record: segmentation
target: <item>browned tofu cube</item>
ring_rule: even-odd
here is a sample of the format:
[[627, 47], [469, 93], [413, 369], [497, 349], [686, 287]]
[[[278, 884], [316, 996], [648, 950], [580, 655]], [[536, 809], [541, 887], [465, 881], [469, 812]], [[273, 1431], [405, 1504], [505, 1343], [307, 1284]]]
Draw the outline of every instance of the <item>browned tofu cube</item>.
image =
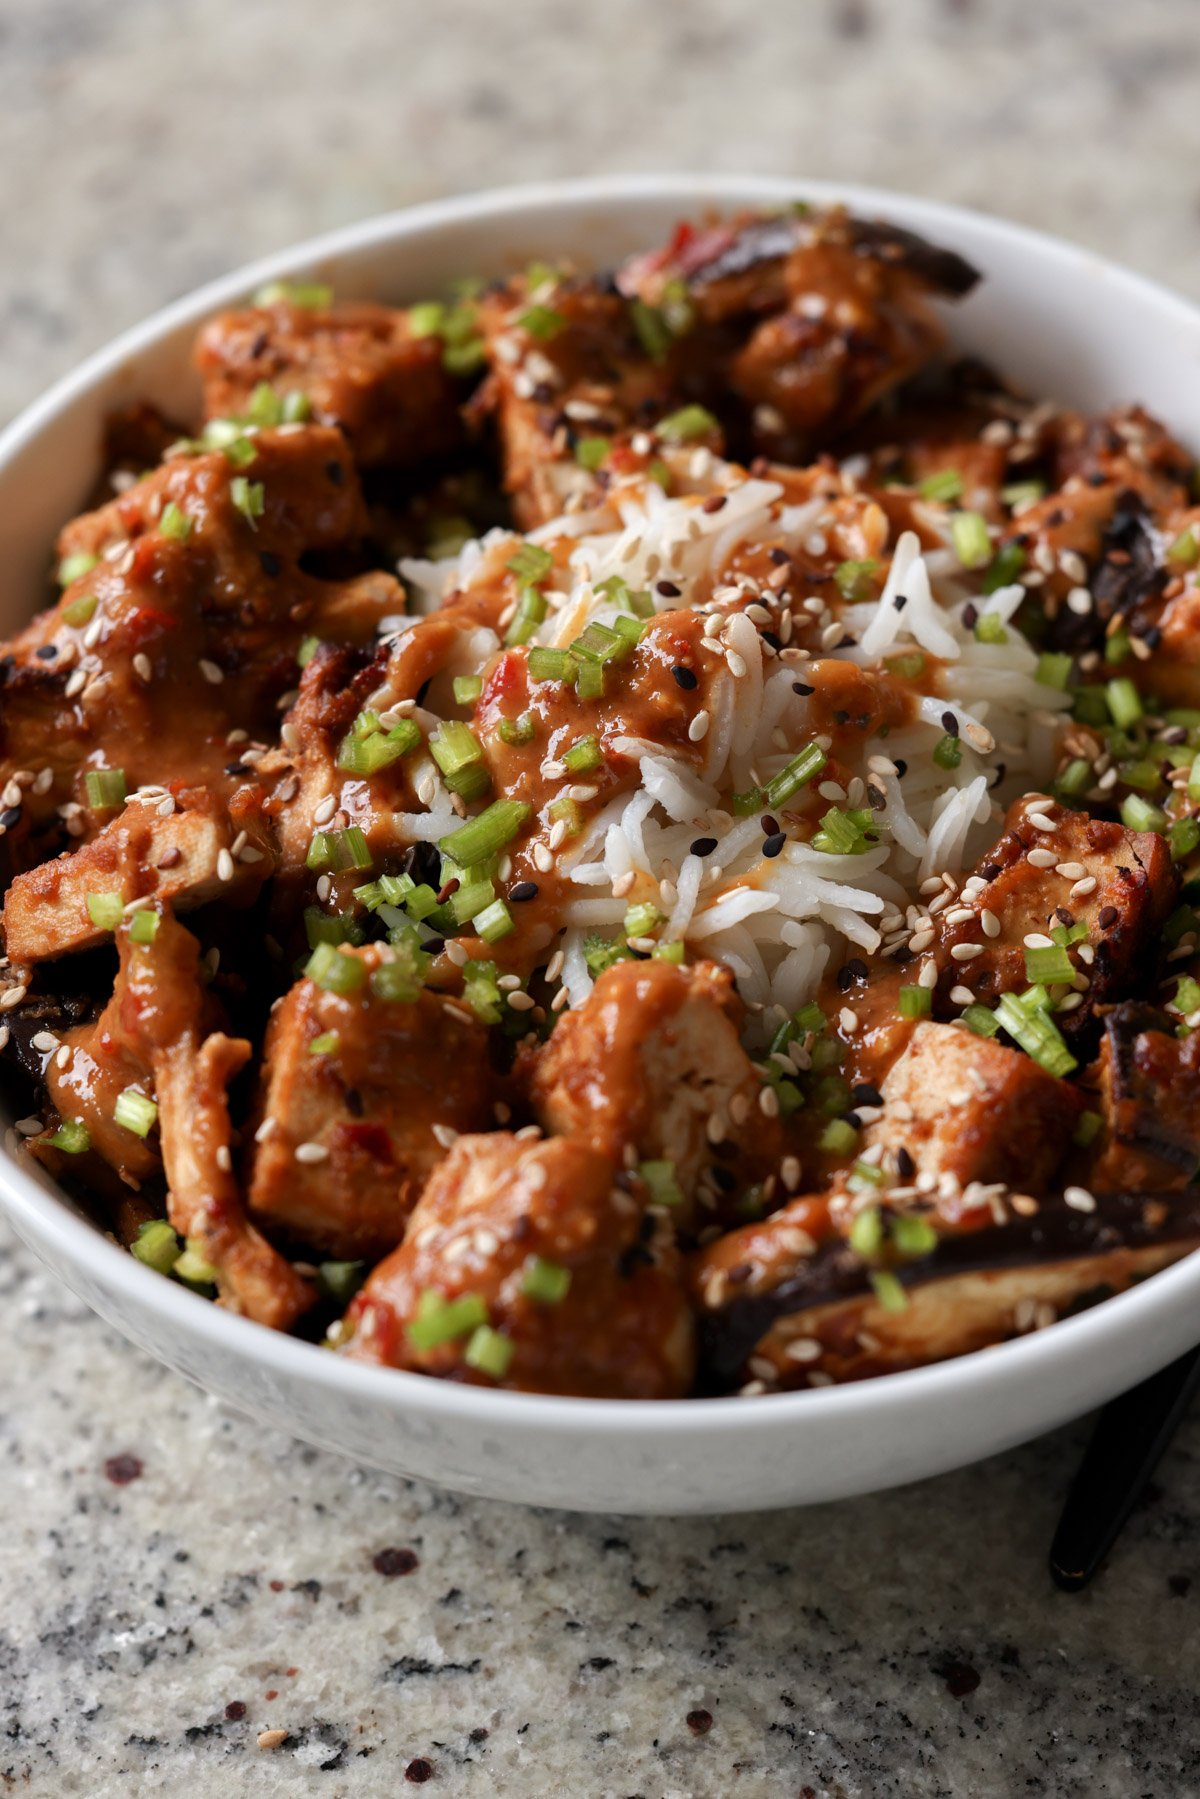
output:
[[690, 1201], [718, 1169], [717, 1188], [747, 1187], [777, 1162], [780, 1151], [780, 1125], [759, 1106], [763, 1086], [740, 1042], [737, 1025], [740, 1009], [728, 970], [708, 962], [685, 967], [652, 960], [617, 963], [603, 974], [583, 1007], [564, 1014], [534, 1064], [530, 1089], [535, 1112], [546, 1128], [556, 1134], [577, 1136], [618, 1163], [625, 1159], [670, 1161], [685, 1198]]
[[923, 1023], [915, 1029], [908, 1045], [882, 1082], [883, 1116], [864, 1130], [864, 1144], [881, 1148], [890, 1167], [914, 1165], [918, 1174], [951, 1175], [961, 1188], [971, 1182], [1002, 1183], [1034, 1194], [1045, 1189], [1068, 1146], [1086, 1102], [1078, 1089], [1044, 1071], [1031, 1057], [957, 1026]]
[[[935, 952], [940, 970], [939, 996], [956, 986], [966, 987], [983, 1003], [1028, 986], [1024, 938], [1031, 934], [1045, 935], [1058, 924], [1085, 923], [1089, 936], [1070, 952], [1086, 985], [1081, 1006], [1057, 1017], [1064, 1030], [1075, 1031], [1092, 1018], [1097, 1005], [1128, 997], [1153, 957], [1162, 925], [1176, 902], [1177, 878], [1167, 845], [1158, 834], [1132, 832], [1121, 825], [1069, 810], [1037, 795], [1017, 802], [1010, 810], [1003, 835], [974, 872], [982, 885], [965, 890], [960, 903], [974, 915], [953, 925], [939, 921]], [[959, 959], [953, 951], [970, 946], [977, 951], [970, 959]]]
[[203, 788], [184, 791], [175, 810], [163, 818], [154, 804], [133, 803], [83, 847], [18, 875], [9, 887], [3, 908], [7, 954], [18, 963], [32, 963], [95, 947], [110, 935], [112, 924], [95, 922], [87, 901], [117, 897], [124, 906], [136, 900], [170, 904], [175, 911], [193, 909], [216, 899], [235, 904], [251, 900], [275, 867], [275, 850], [256, 799], [243, 790], [228, 811]]
[[260, 1220], [338, 1258], [377, 1257], [396, 1245], [418, 1194], [456, 1132], [482, 1129], [492, 1122], [492, 1082], [485, 1031], [465, 1010], [426, 989], [412, 1002], [382, 998], [369, 979], [386, 961], [386, 945], [342, 950], [364, 970], [359, 988], [346, 994], [330, 992], [303, 978], [277, 1006], [269, 1028], [248, 1192], [251, 1211]]
[[[403, 1245], [374, 1270], [346, 1318], [347, 1353], [355, 1358], [457, 1379], [592, 1397], [677, 1398], [689, 1390], [694, 1362], [692, 1319], [672, 1245], [648, 1231], [640, 1202], [615, 1184], [612, 1161], [575, 1139], [533, 1141], [497, 1132], [458, 1139], [414, 1209]], [[433, 1342], [414, 1341], [409, 1331], [428, 1311], [430, 1293], [436, 1304], [471, 1299], [475, 1319]], [[500, 1339], [488, 1345], [500, 1359], [485, 1366], [471, 1350], [473, 1332], [484, 1322]]]
[[273, 304], [220, 314], [201, 331], [196, 356], [205, 389], [205, 413], [208, 418], [245, 416], [253, 389], [265, 382], [279, 394], [297, 393], [305, 396], [318, 423], [338, 426], [347, 435], [359, 466], [411, 465], [454, 449], [462, 436], [455, 385], [444, 367], [442, 337], [414, 333], [407, 312], [362, 302], [308, 308], [280, 300]]

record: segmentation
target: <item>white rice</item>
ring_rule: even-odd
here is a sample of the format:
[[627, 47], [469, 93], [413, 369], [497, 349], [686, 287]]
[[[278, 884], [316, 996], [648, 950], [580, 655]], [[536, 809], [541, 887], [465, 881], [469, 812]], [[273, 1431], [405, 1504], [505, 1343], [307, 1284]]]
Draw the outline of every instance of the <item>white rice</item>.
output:
[[[640, 763], [641, 786], [607, 803], [557, 855], [578, 895], [567, 902], [562, 919], [563, 981], [575, 1006], [591, 991], [581, 943], [588, 930], [619, 931], [629, 900], [611, 896], [611, 884], [632, 872], [674, 890], [660, 938], [685, 941], [729, 966], [751, 1008], [791, 1011], [812, 996], [829, 966], [882, 946], [881, 919], [923, 904], [917, 890], [929, 876], [960, 872], [985, 850], [1009, 801], [1052, 776], [1067, 697], [1036, 681], [1037, 655], [1011, 621], [1024, 593], [1017, 582], [982, 600], [968, 585], [950, 548], [922, 552], [915, 532], [901, 534], [878, 602], [834, 605], [833, 614], [855, 641], [823, 653], [875, 668], [883, 658], [919, 650], [942, 661], [939, 695], [922, 701], [910, 723], [861, 741], [852, 773], [883, 795], [881, 843], [858, 856], [827, 855], [793, 838], [775, 859], [763, 858], [759, 817], [734, 818], [729, 795], [767, 782], [812, 736], [808, 699], [792, 691], [804, 662], [770, 657], [753, 622], [719, 593], [737, 548], [769, 538], [794, 548], [836, 529], [839, 494], [798, 505], [785, 503], [782, 487], [709, 457], [707, 478], [691, 479], [696, 460], [681, 452], [670, 460], [680, 497], [668, 498], [655, 483], [622, 485], [600, 511], [564, 517], [530, 535], [542, 545], [570, 539], [569, 574], [559, 568], [550, 607], [534, 641], [563, 646], [593, 620], [610, 624], [618, 609], [595, 588], [611, 575], [650, 591], [657, 609], [729, 610], [722, 641], [744, 664], [745, 674], [721, 673], [711, 684], [701, 766], [660, 744], [624, 737], [612, 746]], [[445, 563], [404, 561], [400, 571], [425, 610], [487, 569], [487, 552], [504, 534], [492, 533]], [[409, 836], [435, 842], [460, 822], [428, 758], [417, 769], [431, 810], [396, 820]], [[482, 667], [498, 643], [492, 632], [466, 632], [452, 663], [426, 697], [434, 712], [446, 700], [451, 675]], [[980, 643], [961, 617], [966, 601], [1006, 623], [1006, 643]], [[931, 760], [949, 710], [960, 735], [961, 763], [949, 771]], [[693, 496], [717, 490], [726, 496], [721, 509], [705, 514]], [[699, 836], [715, 838], [717, 847], [702, 859], [689, 846]], [[682, 596], [660, 597], [654, 583], [666, 578]], [[799, 615], [807, 596], [792, 590], [792, 608]]]

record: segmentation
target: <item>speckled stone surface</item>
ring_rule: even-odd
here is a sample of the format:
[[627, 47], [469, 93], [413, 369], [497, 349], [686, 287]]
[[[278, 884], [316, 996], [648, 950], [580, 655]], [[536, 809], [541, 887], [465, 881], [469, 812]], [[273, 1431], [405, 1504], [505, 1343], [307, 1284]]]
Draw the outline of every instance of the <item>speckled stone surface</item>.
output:
[[[0, 1787], [40, 1795], [394, 1795], [426, 1782], [432, 1794], [804, 1799], [1189, 1799], [1200, 1790], [1200, 1421], [1184, 1429], [1101, 1582], [1082, 1598], [1058, 1596], [1045, 1575], [1045, 1549], [1085, 1426], [973, 1470], [878, 1499], [765, 1518], [675, 1522], [583, 1519], [490, 1506], [382, 1477], [289, 1442], [219, 1408], [109, 1334], [0, 1231]], [[1072, 0], [1021, 10], [998, 0], [769, 0], [752, 11], [736, 0], [414, 4], [414, 0], [0, 0], [0, 418], [121, 327], [221, 269], [322, 227], [427, 196], [546, 174], [641, 168], [748, 168], [877, 181], [990, 208], [1070, 235], [1200, 295], [1200, 32], [1189, 0], [1140, 0], [1136, 9]]]

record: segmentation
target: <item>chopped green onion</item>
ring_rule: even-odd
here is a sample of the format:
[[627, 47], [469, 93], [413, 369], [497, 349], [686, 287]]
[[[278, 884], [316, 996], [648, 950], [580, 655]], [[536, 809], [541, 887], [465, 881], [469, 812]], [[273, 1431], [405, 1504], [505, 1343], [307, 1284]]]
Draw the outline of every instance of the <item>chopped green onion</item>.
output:
[[597, 739], [594, 735], [587, 735], [576, 742], [562, 755], [561, 759], [566, 769], [573, 774], [586, 773], [600, 766], [603, 758]]
[[926, 1218], [910, 1213], [901, 1213], [891, 1219], [890, 1235], [893, 1245], [898, 1254], [907, 1258], [919, 1257], [931, 1253], [938, 1245], [938, 1236], [936, 1230]]
[[1186, 789], [1189, 799], [1200, 802], [1200, 752], [1197, 752], [1193, 760]]
[[926, 661], [924, 654], [918, 651], [912, 651], [885, 659], [885, 666], [890, 674], [900, 679], [913, 680], [920, 678], [925, 673]]
[[477, 915], [474, 921], [477, 934], [487, 942], [494, 943], [511, 933], [515, 926], [515, 922], [508, 907], [502, 899], [497, 899]]
[[600, 662], [586, 661], [577, 665], [575, 681], [577, 694], [582, 700], [593, 701], [604, 698], [606, 687], [605, 665]]
[[1076, 972], [1066, 948], [1056, 944], [1051, 947], [1026, 947], [1024, 951], [1025, 978], [1032, 983], [1048, 986], [1073, 982]]
[[86, 625], [94, 615], [98, 604], [98, 597], [93, 594], [80, 597], [62, 608], [62, 616], [65, 622], [76, 628]]
[[1014, 510], [1033, 503], [1042, 498], [1045, 493], [1045, 484], [1039, 480], [1030, 480], [1007, 485], [1001, 488], [1001, 498], [1008, 507]]
[[441, 335], [447, 309], [443, 302], [432, 301], [419, 303], [409, 308], [407, 314], [409, 329], [415, 337], [424, 337]]
[[491, 783], [484, 760], [483, 747], [474, 733], [464, 722], [448, 720], [441, 722], [429, 741], [430, 753], [443, 775], [447, 788], [465, 799], [478, 798]]
[[86, 1152], [91, 1146], [90, 1134], [86, 1127], [74, 1120], [64, 1119], [55, 1133], [46, 1140], [49, 1145], [67, 1154], [74, 1155]]
[[834, 580], [843, 598], [849, 601], [863, 601], [870, 597], [872, 590], [872, 578], [877, 572], [878, 564], [874, 558], [854, 560], [843, 560], [834, 570]]
[[463, 1354], [467, 1365], [499, 1381], [505, 1377], [516, 1350], [516, 1345], [512, 1339], [485, 1324], [479, 1326], [472, 1335]]
[[975, 511], [960, 511], [953, 515], [951, 521], [951, 533], [954, 550], [963, 566], [969, 569], [979, 568], [989, 563], [992, 557], [992, 545], [986, 521], [981, 514]]
[[126, 798], [126, 780], [124, 770], [119, 768], [104, 768], [85, 772], [85, 793], [89, 805], [98, 810], [117, 810], [124, 806]]
[[987, 1006], [980, 1004], [971, 1004], [966, 1007], [960, 1016], [960, 1022], [977, 1035], [991, 1037], [995, 1035], [1000, 1027], [993, 1012]]
[[1064, 948], [1068, 948], [1078, 942], [1086, 941], [1088, 934], [1088, 927], [1084, 922], [1080, 921], [1069, 927], [1058, 924], [1053, 927], [1049, 933], [1055, 943]]
[[204, 1254], [200, 1238], [188, 1237], [186, 1241], [186, 1246], [175, 1262], [172, 1273], [191, 1287], [206, 1287], [216, 1285], [219, 1272]]
[[[857, 1213], [851, 1224], [848, 1241], [855, 1253], [865, 1260], [869, 1260], [880, 1252], [883, 1236], [882, 1216], [878, 1207], [871, 1206]], [[864, 1166], [856, 1163], [856, 1167]]]
[[255, 294], [253, 302], [255, 306], [265, 307], [278, 303], [285, 303], [304, 309], [326, 309], [332, 302], [332, 288], [327, 284], [312, 282], [292, 282], [277, 280], [260, 287]]
[[711, 412], [699, 404], [689, 404], [660, 420], [655, 429], [660, 437], [671, 443], [684, 443], [720, 429], [718, 422]]
[[846, 1118], [833, 1118], [825, 1127], [819, 1140], [819, 1147], [824, 1151], [838, 1155], [849, 1154], [855, 1147], [857, 1140], [857, 1132]]
[[536, 681], [572, 681], [576, 670], [575, 660], [567, 650], [536, 646], [528, 651], [527, 665], [530, 678]]
[[270, 428], [278, 425], [282, 418], [282, 401], [270, 384], [264, 381], [257, 384], [251, 393], [245, 415], [247, 421], [261, 428]]
[[1115, 725], [1125, 730], [1143, 716], [1143, 708], [1140, 694], [1131, 679], [1124, 677], [1110, 680], [1107, 684], [1106, 691], [1109, 710]]
[[460, 927], [470, 922], [490, 906], [496, 897], [493, 882], [489, 879], [472, 880], [461, 886], [451, 895], [448, 903], [454, 923]]
[[157, 1219], [143, 1222], [139, 1227], [137, 1237], [130, 1246], [132, 1255], [143, 1264], [164, 1275], [170, 1274], [183, 1253], [176, 1232], [166, 1220]]
[[337, 946], [345, 942], [360, 943], [363, 939], [362, 928], [350, 913], [325, 914], [318, 906], [305, 907], [304, 921], [309, 950], [314, 949], [321, 943], [328, 943]]
[[366, 970], [362, 961], [345, 954], [328, 942], [320, 942], [314, 949], [305, 966], [304, 976], [323, 989], [343, 995], [356, 991], [364, 982]]
[[685, 946], [682, 940], [656, 943], [651, 953], [652, 958], [676, 964], [682, 964], [685, 959]]
[[1062, 691], [1067, 688], [1074, 658], [1065, 653], [1043, 652], [1039, 657], [1035, 673], [1035, 680], [1042, 685]]
[[973, 628], [976, 641], [997, 645], [1008, 644], [1008, 633], [1002, 618], [996, 613], [986, 612], [978, 617]]
[[630, 938], [637, 938], [646, 936], [665, 920], [662, 913], [655, 904], [643, 903], [629, 908], [626, 912], [623, 923], [626, 935]]
[[100, 893], [90, 893], [85, 894], [85, 905], [90, 922], [100, 930], [115, 931], [121, 923], [124, 910], [124, 901], [120, 892]]
[[582, 634], [571, 642], [570, 651], [577, 658], [602, 664], [619, 661], [629, 654], [633, 646], [627, 637], [622, 633], [594, 621], [587, 626]]
[[1074, 718], [1080, 722], [1101, 728], [1107, 725], [1110, 718], [1105, 690], [1099, 686], [1077, 688], [1074, 693], [1072, 711]]
[[159, 914], [151, 909], [145, 908], [137, 911], [131, 917], [129, 928], [129, 937], [133, 943], [144, 946], [151, 944], [155, 940], [160, 922]]
[[[413, 939], [404, 939], [396, 946], [402, 950], [407, 946], [408, 953], [399, 955], [396, 960], [384, 963], [371, 972], [369, 982], [371, 992], [378, 998], [388, 1003], [412, 1003], [418, 998], [422, 984], [423, 965], [429, 960], [416, 946]], [[415, 927], [409, 925], [407, 929], [415, 935]]]
[[551, 803], [548, 809], [548, 815], [552, 823], [565, 822], [568, 836], [577, 835], [582, 828], [583, 820], [578, 803], [570, 797], [564, 795]]
[[995, 1012], [997, 1022], [1029, 1056], [1051, 1075], [1063, 1077], [1075, 1070], [1079, 1064], [1067, 1047], [1053, 1022], [1038, 1008], [1029, 1006], [1010, 993], [1000, 997]]
[[599, 933], [589, 933], [584, 938], [582, 947], [586, 966], [593, 979], [597, 979], [604, 972], [618, 961], [631, 959], [632, 955], [622, 934], [610, 940]]
[[932, 751], [932, 758], [935, 764], [945, 770], [955, 769], [961, 764], [962, 750], [959, 738], [945, 733], [939, 740]]
[[1200, 1010], [1200, 983], [1194, 977], [1184, 976], [1178, 980], [1175, 996], [1172, 1003], [1182, 1016], [1186, 1017]]
[[118, 1097], [113, 1112], [114, 1122], [144, 1139], [157, 1120], [158, 1108], [156, 1102], [136, 1089], [131, 1087], [122, 1091]]
[[671, 483], [671, 472], [666, 463], [659, 459], [655, 459], [648, 464], [645, 471], [647, 478], [655, 483], [666, 493], [670, 493]]
[[880, 1187], [885, 1183], [886, 1176], [883, 1168], [876, 1164], [860, 1159], [853, 1165], [848, 1178], [848, 1186], [857, 1191], [864, 1191]]
[[981, 592], [988, 596], [1016, 582], [1026, 564], [1025, 550], [1019, 545], [1012, 542], [1001, 547], [982, 577]]
[[299, 390], [292, 390], [284, 395], [281, 414], [283, 423], [293, 424], [307, 421], [311, 415], [311, 403], [306, 393]]
[[872, 812], [866, 808], [840, 809], [832, 806], [822, 817], [820, 827], [811, 840], [811, 847], [825, 854], [838, 855], [854, 855], [864, 853], [874, 840], [867, 835], [875, 822]]
[[[828, 759], [826, 752], [815, 742], [808, 745], [767, 781], [765, 792], [766, 802], [772, 806], [782, 805], [804, 786], [811, 782], [826, 766]], [[753, 813], [759, 803], [759, 789], [754, 791], [754, 802], [746, 809]], [[738, 799], [747, 797], [734, 795], [734, 810], [738, 811]]]
[[316, 1056], [331, 1056], [337, 1053], [340, 1045], [339, 1033], [335, 1030], [328, 1030], [313, 1037], [308, 1044], [308, 1054]]
[[522, 584], [535, 584], [545, 578], [553, 569], [554, 559], [550, 552], [539, 546], [526, 542], [509, 558], [506, 567], [515, 574]]
[[1140, 832], [1164, 832], [1167, 828], [1167, 816], [1160, 807], [1143, 798], [1140, 794], [1131, 793], [1122, 800], [1120, 811], [1121, 820], [1129, 829]]
[[483, 812], [444, 838], [440, 844], [440, 851], [465, 867], [473, 867], [496, 853], [516, 837], [531, 814], [531, 805], [522, 801], [507, 799], [495, 801]]
[[425, 1352], [471, 1332], [487, 1322], [487, 1305], [479, 1294], [465, 1294], [454, 1300], [447, 1300], [437, 1293], [427, 1289], [421, 1296], [416, 1317], [406, 1330], [409, 1341], [418, 1351]]
[[[99, 561], [98, 554], [86, 551], [79, 551], [65, 557], [59, 566], [57, 573], [58, 582], [65, 589], [93, 569]], [[92, 603], [94, 611], [95, 602], [94, 598]]]
[[1086, 758], [1075, 758], [1070, 761], [1056, 779], [1054, 786], [1056, 794], [1065, 799], [1081, 797], [1093, 783], [1093, 772], [1091, 763]]
[[641, 345], [652, 361], [660, 362], [664, 359], [672, 341], [672, 332], [662, 312], [636, 297], [630, 303], [630, 314]]
[[562, 1265], [536, 1255], [527, 1261], [522, 1272], [521, 1290], [524, 1295], [543, 1304], [559, 1304], [566, 1296], [571, 1284], [571, 1271]]
[[448, 344], [443, 353], [442, 361], [446, 371], [455, 376], [467, 376], [480, 368], [486, 363], [486, 348], [482, 337], [473, 337], [460, 344]]
[[550, 307], [539, 304], [533, 304], [517, 316], [516, 323], [518, 327], [537, 339], [545, 341], [554, 337], [566, 327], [568, 321], [563, 314]]
[[1170, 827], [1168, 834], [1171, 853], [1173, 860], [1182, 861], [1192, 854], [1200, 844], [1200, 820], [1193, 816], [1174, 820]]
[[539, 624], [545, 619], [549, 604], [538, 588], [530, 585], [522, 588], [518, 604], [505, 635], [506, 647], [517, 647], [529, 641]]
[[1115, 631], [1107, 638], [1104, 653], [1104, 660], [1111, 666], [1117, 666], [1128, 659], [1131, 648], [1130, 634], [1122, 628]]
[[299, 667], [305, 668], [322, 645], [323, 640], [315, 634], [309, 634], [302, 639], [297, 649], [296, 661]]
[[363, 1260], [325, 1261], [318, 1266], [318, 1281], [324, 1296], [342, 1306], [346, 1306], [362, 1285], [369, 1265]]
[[532, 712], [525, 712], [516, 719], [500, 718], [498, 731], [502, 741], [512, 746], [521, 746], [533, 740], [536, 734], [536, 725]]
[[235, 507], [255, 530], [256, 520], [262, 516], [265, 508], [265, 491], [262, 483], [250, 482], [245, 476], [239, 475], [234, 477], [230, 484], [230, 496]]
[[[647, 627], [645, 620], [641, 617], [622, 614], [613, 619], [613, 628], [619, 635], [625, 638], [632, 648], [641, 642]], [[640, 596], [636, 594], [630, 594], [631, 600], [637, 600]]]
[[497, 968], [495, 962], [479, 960], [470, 960], [463, 966], [463, 998], [470, 1009], [481, 1023], [488, 1025], [499, 1024], [501, 1017], [501, 993], [498, 985]]
[[172, 500], [164, 507], [159, 522], [159, 533], [168, 539], [184, 542], [190, 535], [193, 523], [192, 519]]
[[1073, 1137], [1074, 1144], [1081, 1148], [1087, 1148], [1094, 1142], [1103, 1125], [1103, 1119], [1099, 1113], [1088, 1110], [1081, 1115]]
[[928, 476], [919, 483], [918, 492], [921, 498], [931, 501], [949, 503], [961, 497], [963, 490], [963, 480], [961, 475], [956, 469], [942, 469]]
[[593, 435], [579, 440], [575, 447], [575, 460], [579, 466], [590, 472], [596, 471], [603, 463], [611, 448], [611, 439], [603, 435]]
[[1188, 567], [1194, 566], [1200, 559], [1200, 545], [1197, 541], [1194, 527], [1189, 527], [1178, 535], [1167, 551], [1169, 558]]
[[917, 985], [909, 985], [900, 987], [898, 997], [898, 1008], [901, 1017], [910, 1020], [916, 1020], [930, 1015], [932, 1011], [933, 990]]
[[659, 1159], [640, 1162], [637, 1172], [648, 1189], [650, 1204], [671, 1207], [683, 1204], [684, 1196], [677, 1179], [674, 1160]]
[[385, 731], [376, 713], [364, 712], [359, 714], [350, 731], [343, 739], [337, 752], [336, 765], [340, 770], [361, 776], [371, 776], [416, 749], [422, 741], [420, 728], [414, 719], [404, 717]]
[[876, 1270], [871, 1272], [870, 1279], [876, 1298], [883, 1309], [890, 1312], [897, 1312], [905, 1310], [909, 1302], [903, 1287], [897, 1276], [889, 1270]]
[[735, 793], [731, 796], [730, 805], [734, 815], [742, 817], [751, 815], [761, 809], [767, 796], [761, 788], [757, 787], [739, 793]]
[[455, 676], [453, 683], [453, 695], [456, 703], [465, 706], [473, 706], [481, 697], [483, 686], [483, 678], [478, 675]]

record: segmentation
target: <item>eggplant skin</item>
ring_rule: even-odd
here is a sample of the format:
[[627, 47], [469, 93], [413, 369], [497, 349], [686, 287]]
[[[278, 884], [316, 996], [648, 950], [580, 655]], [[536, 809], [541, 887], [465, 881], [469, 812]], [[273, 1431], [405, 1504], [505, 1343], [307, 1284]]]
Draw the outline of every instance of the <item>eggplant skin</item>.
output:
[[835, 211], [828, 214], [780, 214], [754, 218], [740, 227], [730, 242], [708, 261], [691, 270], [691, 281], [700, 286], [743, 275], [756, 266], [785, 258], [795, 249], [814, 239], [842, 240], [855, 254], [906, 270], [930, 290], [958, 299], [970, 293], [981, 278], [978, 270], [957, 253], [934, 244], [915, 233], [884, 221], [847, 217]]
[[[932, 1253], [892, 1268], [909, 1302], [899, 1311], [882, 1305], [870, 1281], [871, 1267], [840, 1238], [825, 1244], [776, 1287], [758, 1293], [739, 1288], [725, 1305], [702, 1314], [700, 1336], [702, 1373], [708, 1392], [730, 1391], [774, 1364], [776, 1387], [804, 1385], [815, 1372], [821, 1385], [897, 1371], [965, 1354], [1017, 1335], [1026, 1305], [1032, 1322], [1047, 1322], [1091, 1297], [1119, 1291], [1200, 1247], [1200, 1188], [1161, 1193], [1121, 1192], [1095, 1195], [1095, 1211], [1079, 1211], [1060, 1198], [1044, 1202], [1033, 1217], [1013, 1217], [1002, 1226], [941, 1237]], [[789, 1345], [803, 1343], [803, 1360], [789, 1352]]]

